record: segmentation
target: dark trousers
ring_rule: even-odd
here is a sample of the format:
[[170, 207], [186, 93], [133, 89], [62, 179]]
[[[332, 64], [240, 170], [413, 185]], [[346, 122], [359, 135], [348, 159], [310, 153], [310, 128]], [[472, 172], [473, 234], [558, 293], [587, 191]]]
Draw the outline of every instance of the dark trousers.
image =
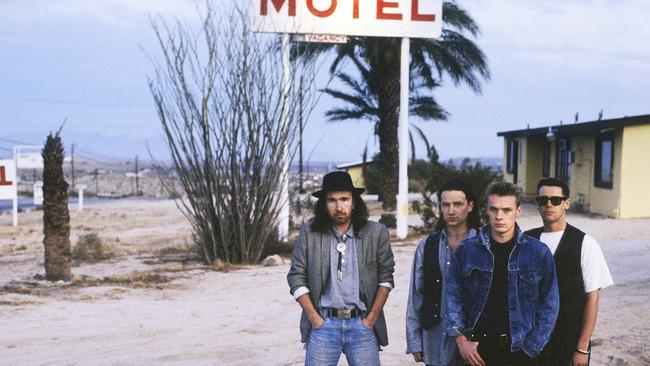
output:
[[[542, 351], [540, 357], [541, 365], [546, 366], [568, 366], [571, 364], [581, 332], [581, 323], [570, 323], [567, 325], [562, 326], [558, 325], [552, 334], [549, 341]], [[588, 357], [588, 365], [590, 361], [590, 354]], [[591, 348], [591, 341], [588, 347]]]
[[523, 351], [515, 352], [511, 352], [509, 344], [507, 345], [501, 344], [498, 340], [482, 339], [484, 340], [479, 340], [478, 349], [479, 354], [486, 364], [486, 366], [542, 366], [537, 359], [528, 357]]
[[[540, 366], [570, 366], [572, 361], [575, 350], [575, 346], [571, 346], [576, 342], [566, 342], [563, 344], [552, 339], [542, 352], [540, 356]], [[591, 355], [589, 355], [587, 365], [590, 364]]]

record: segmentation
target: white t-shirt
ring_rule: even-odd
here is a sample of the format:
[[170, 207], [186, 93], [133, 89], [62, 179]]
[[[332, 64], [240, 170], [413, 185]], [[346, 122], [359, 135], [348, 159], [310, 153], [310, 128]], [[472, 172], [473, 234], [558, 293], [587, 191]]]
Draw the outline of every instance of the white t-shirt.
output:
[[[585, 293], [591, 292], [598, 289], [603, 289], [610, 286], [614, 283], [610, 272], [599, 245], [593, 237], [585, 234], [582, 245], [581, 252], [581, 267], [585, 289]], [[559, 231], [555, 232], [542, 232], [540, 240], [548, 246], [554, 256], [564, 231]]]

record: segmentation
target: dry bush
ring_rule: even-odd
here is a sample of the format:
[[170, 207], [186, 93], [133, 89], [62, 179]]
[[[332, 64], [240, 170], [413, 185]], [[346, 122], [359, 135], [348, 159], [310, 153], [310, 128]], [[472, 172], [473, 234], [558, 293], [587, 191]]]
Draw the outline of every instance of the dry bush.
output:
[[72, 251], [72, 258], [78, 261], [95, 262], [107, 259], [109, 256], [105, 250], [104, 245], [101, 239], [96, 233], [92, 232], [81, 236], [80, 236]]
[[307, 105], [307, 115], [313, 108], [314, 102], [309, 93], [299, 93], [297, 88], [285, 88], [282, 81], [285, 76], [295, 85], [299, 69], [307, 77], [305, 90], [311, 90], [314, 72], [310, 63], [294, 62], [289, 73], [282, 73], [283, 58], [276, 37], [251, 32], [246, 10], [235, 9], [230, 15], [221, 2], [209, 1], [198, 31], [177, 22], [174, 27], [162, 20], [153, 24], [160, 48], [159, 57], [152, 57], [156, 71], [149, 84], [177, 178], [171, 183], [163, 179], [169, 191], [180, 199], [178, 205], [193, 227], [193, 238], [204, 261], [209, 264], [219, 260], [231, 263], [258, 263], [266, 248], [276, 241], [280, 212], [286, 201], [279, 193], [284, 191], [288, 174], [285, 164], [296, 150], [297, 118], [295, 111], [300, 95], [307, 96], [300, 102]]

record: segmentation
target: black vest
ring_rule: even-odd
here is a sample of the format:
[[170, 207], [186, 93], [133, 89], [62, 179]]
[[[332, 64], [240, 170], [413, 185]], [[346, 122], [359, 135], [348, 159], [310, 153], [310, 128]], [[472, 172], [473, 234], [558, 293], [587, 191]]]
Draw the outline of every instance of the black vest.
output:
[[423, 260], [423, 268], [424, 272], [423, 281], [423, 302], [420, 312], [421, 325], [425, 329], [430, 329], [441, 321], [440, 317], [443, 279], [439, 263], [439, 243], [442, 231], [438, 230], [430, 234], [425, 242]]
[[[542, 356], [548, 359], [546, 365], [568, 365], [574, 352], [581, 333], [584, 309], [586, 302], [586, 297], [581, 266], [581, 259], [582, 245], [585, 233], [572, 226], [567, 224], [557, 249], [554, 255], [560, 298], [560, 309], [554, 330]], [[544, 228], [537, 228], [525, 233], [539, 240]]]

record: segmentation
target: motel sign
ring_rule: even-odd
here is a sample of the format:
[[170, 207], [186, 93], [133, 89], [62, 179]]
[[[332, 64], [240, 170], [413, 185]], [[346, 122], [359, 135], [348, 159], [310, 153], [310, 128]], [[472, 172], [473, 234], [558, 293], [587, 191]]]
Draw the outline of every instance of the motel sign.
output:
[[397, 37], [422, 38], [440, 38], [442, 27], [442, 0], [253, 0], [252, 23], [253, 30], [258, 32], [341, 35], [356, 36]]
[[17, 198], [16, 165], [14, 159], [2, 159], [0, 162], [0, 200], [13, 200], [13, 225], [17, 226]]
[[[283, 81], [285, 92], [289, 90], [289, 34], [388, 37], [401, 37], [400, 64], [400, 101], [398, 134], [399, 148], [399, 177], [397, 201], [397, 228], [396, 233], [399, 238], [406, 238], [408, 230], [408, 175], [407, 171], [408, 153], [409, 70], [410, 38], [440, 38], [442, 31], [442, 0], [251, 0], [251, 30], [258, 32], [283, 33]], [[285, 240], [288, 233], [288, 204], [285, 204], [280, 213], [280, 223], [279, 228], [281, 240]], [[288, 192], [286, 186], [279, 198], [284, 202], [288, 202]], [[288, 174], [288, 160], [284, 165]]]

